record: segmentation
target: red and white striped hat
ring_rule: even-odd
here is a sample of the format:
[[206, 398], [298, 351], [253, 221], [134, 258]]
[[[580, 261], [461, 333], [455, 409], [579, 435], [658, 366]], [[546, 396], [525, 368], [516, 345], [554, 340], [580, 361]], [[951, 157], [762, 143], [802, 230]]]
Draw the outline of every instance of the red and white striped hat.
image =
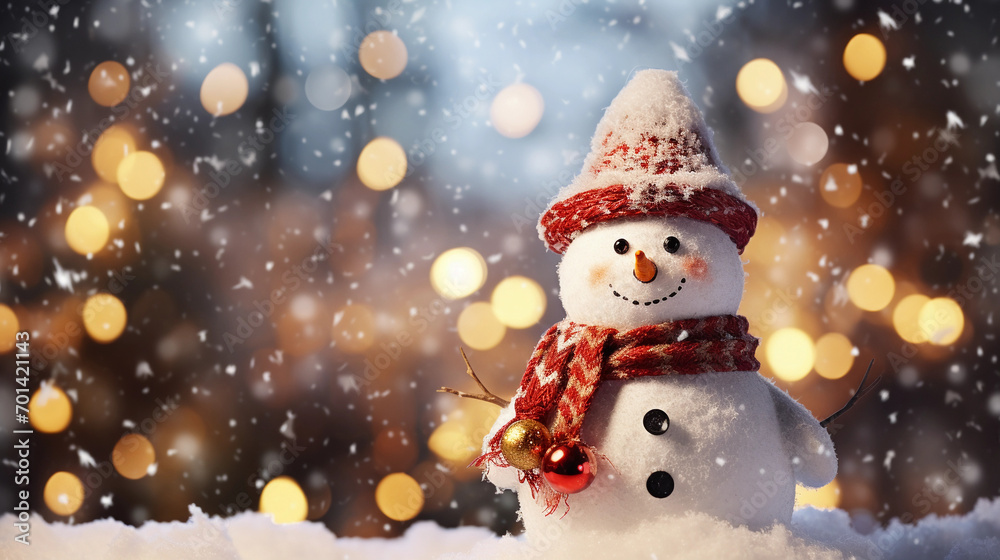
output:
[[612, 102], [599, 123], [581, 173], [568, 185], [562, 188], [540, 219], [538, 226], [539, 236], [553, 252], [563, 253], [574, 238], [591, 225], [620, 218], [644, 216], [672, 216], [692, 218], [712, 223], [726, 232], [741, 253], [756, 229], [757, 210], [744, 196], [719, 158], [703, 116], [674, 72], [659, 70], [645, 70], [637, 73]]

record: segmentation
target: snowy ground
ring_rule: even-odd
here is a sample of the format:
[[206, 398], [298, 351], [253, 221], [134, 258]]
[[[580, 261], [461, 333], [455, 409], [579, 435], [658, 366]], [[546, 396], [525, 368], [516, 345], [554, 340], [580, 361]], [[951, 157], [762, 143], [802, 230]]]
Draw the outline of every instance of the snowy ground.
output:
[[7, 515], [0, 519], [0, 558], [98, 560], [223, 559], [258, 560], [284, 558], [363, 559], [420, 559], [593, 558], [681, 558], [857, 558], [914, 560], [929, 559], [1000, 559], [1000, 499], [981, 500], [970, 514], [960, 517], [927, 517], [916, 525], [893, 524], [866, 536], [851, 530], [847, 514], [839, 510], [802, 509], [795, 513], [792, 528], [780, 526], [764, 532], [754, 532], [700, 516], [690, 516], [654, 528], [638, 526], [633, 534], [588, 534], [585, 538], [573, 537], [570, 528], [535, 543], [512, 537], [498, 538], [484, 528], [443, 529], [430, 522], [416, 523], [400, 539], [337, 538], [318, 522], [278, 526], [262, 515], [248, 512], [227, 519], [209, 517], [192, 505], [188, 522], [148, 523], [137, 529], [109, 519], [80, 525], [48, 524], [38, 517], [32, 518], [30, 547], [14, 543], [13, 516]]

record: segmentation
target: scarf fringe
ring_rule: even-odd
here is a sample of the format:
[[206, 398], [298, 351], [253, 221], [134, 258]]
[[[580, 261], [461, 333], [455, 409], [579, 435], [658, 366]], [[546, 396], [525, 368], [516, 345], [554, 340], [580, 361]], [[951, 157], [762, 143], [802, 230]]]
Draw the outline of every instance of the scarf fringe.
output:
[[[550, 488], [545, 482], [538, 469], [527, 471], [518, 469], [518, 483], [527, 484], [531, 491], [532, 499], [539, 500], [545, 505], [544, 514], [549, 515], [556, 512], [562, 502], [566, 507], [565, 516], [569, 510], [568, 495], [559, 494]], [[489, 444], [489, 451], [479, 456], [470, 465], [488, 470], [492, 465], [499, 468], [516, 468], [509, 464], [503, 455], [501, 448], [502, 438], [507, 428], [518, 419], [512, 419], [495, 433]]]

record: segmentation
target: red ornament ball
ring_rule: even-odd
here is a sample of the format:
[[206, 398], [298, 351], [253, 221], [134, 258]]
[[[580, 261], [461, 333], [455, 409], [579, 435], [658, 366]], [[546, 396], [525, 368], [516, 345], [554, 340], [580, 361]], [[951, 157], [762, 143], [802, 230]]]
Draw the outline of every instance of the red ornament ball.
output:
[[578, 442], [568, 442], [551, 446], [543, 459], [541, 469], [543, 476], [551, 487], [559, 493], [571, 494], [580, 492], [590, 486], [596, 476], [596, 458], [590, 448]]

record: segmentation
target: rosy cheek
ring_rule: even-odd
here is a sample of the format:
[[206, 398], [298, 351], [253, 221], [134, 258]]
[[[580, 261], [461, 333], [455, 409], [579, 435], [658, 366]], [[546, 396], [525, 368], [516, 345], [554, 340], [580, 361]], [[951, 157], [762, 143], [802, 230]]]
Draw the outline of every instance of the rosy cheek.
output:
[[591, 268], [589, 274], [589, 282], [592, 287], [601, 287], [605, 284], [609, 268], [609, 265], [601, 265]]
[[699, 280], [703, 280], [708, 274], [708, 266], [705, 260], [696, 256], [686, 257], [683, 263], [683, 267], [687, 275]]

